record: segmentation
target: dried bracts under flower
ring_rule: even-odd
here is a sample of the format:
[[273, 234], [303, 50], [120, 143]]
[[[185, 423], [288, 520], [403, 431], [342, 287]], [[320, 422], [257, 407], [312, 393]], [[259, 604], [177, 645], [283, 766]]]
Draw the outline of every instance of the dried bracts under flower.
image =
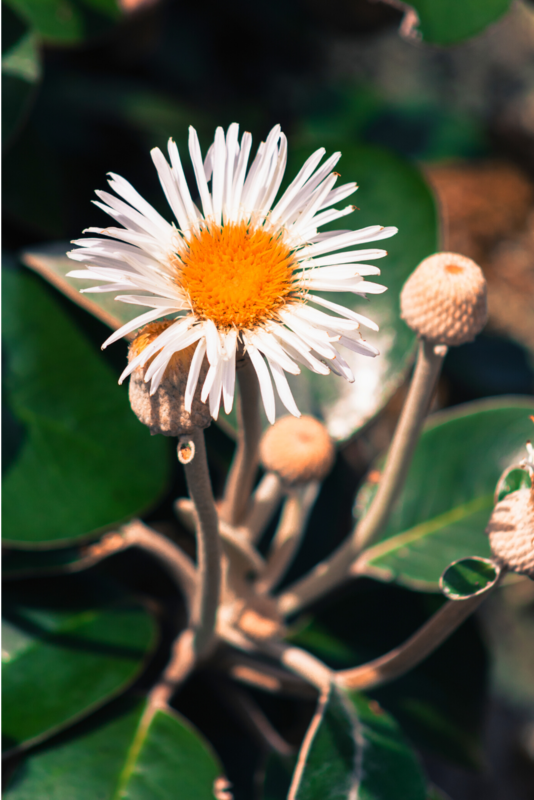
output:
[[[172, 354], [157, 392], [151, 394], [145, 376], [155, 355], [142, 366], [138, 366], [130, 375], [129, 392], [131, 406], [141, 422], [148, 426], [153, 435], [158, 433], [169, 436], [179, 436], [190, 433], [196, 428], [205, 428], [210, 425], [211, 419], [208, 408], [200, 399], [200, 387], [197, 383], [193, 388], [193, 381], [189, 378], [197, 371], [191, 369], [195, 351], [194, 345]], [[129, 364], [135, 359], [165, 330], [172, 324], [169, 320], [150, 324], [144, 327], [129, 347]], [[205, 379], [208, 368], [205, 358], [203, 363], [198, 364], [199, 378]]]
[[[201, 379], [201, 402], [208, 402], [211, 415], [216, 419], [222, 402], [227, 413], [231, 410], [234, 396], [236, 356], [246, 350], [257, 373], [267, 416], [272, 423], [275, 417], [273, 382], [283, 403], [292, 414], [299, 416], [285, 373], [298, 374], [302, 365], [323, 376], [333, 372], [352, 382], [352, 371], [337, 347], [341, 346], [365, 356], [377, 356], [378, 350], [363, 339], [359, 326], [378, 329], [370, 319], [323, 297], [323, 292], [350, 292], [362, 296], [384, 292], [386, 288], [364, 278], [381, 273], [377, 267], [368, 263], [387, 255], [383, 249], [346, 250], [351, 247], [394, 236], [396, 228], [375, 225], [358, 231], [342, 230], [319, 233], [320, 227], [353, 211], [353, 206], [334, 208], [357, 189], [355, 182], [334, 188], [339, 174], [332, 172], [341, 154], [336, 152], [320, 166], [325, 150], [315, 151], [276, 203], [286, 164], [288, 143], [279, 126], [274, 127], [247, 170], [252, 136], [246, 132], [239, 141], [237, 124], [233, 123], [225, 134], [220, 127], [203, 162], [196, 131], [190, 128], [189, 149], [202, 210], [192, 200], [175, 142], [169, 140], [170, 165], [157, 147], [151, 152], [161, 183], [178, 225], [168, 222], [145, 201], [125, 179], [112, 174], [109, 183], [120, 198], [102, 191], [96, 204], [114, 218], [120, 227], [89, 228], [87, 232], [109, 238], [83, 238], [74, 243], [80, 246], [68, 256], [85, 264], [87, 269], [70, 272], [70, 276], [102, 283], [82, 291], [122, 293], [116, 299], [151, 309], [120, 328], [104, 343], [104, 347], [152, 321], [172, 317], [171, 323], [129, 363], [120, 380], [142, 367], [152, 395], [159, 388], [174, 354], [194, 345], [188, 381], [190, 397]], [[205, 356], [209, 365], [205, 379], [199, 372]]]

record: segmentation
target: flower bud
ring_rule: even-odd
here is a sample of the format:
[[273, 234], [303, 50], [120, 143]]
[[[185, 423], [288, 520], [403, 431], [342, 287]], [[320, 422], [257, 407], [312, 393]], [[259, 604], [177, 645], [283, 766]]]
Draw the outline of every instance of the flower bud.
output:
[[485, 325], [487, 318], [487, 288], [485, 279], [481, 269], [474, 261], [461, 255], [452, 253], [438, 253], [423, 260], [408, 279], [401, 292], [401, 316], [406, 322], [419, 336], [437, 344], [456, 346], [472, 341]]
[[324, 479], [332, 467], [335, 453], [332, 441], [324, 425], [311, 416], [305, 415], [299, 418], [288, 416], [283, 417], [264, 433], [260, 446], [260, 458], [265, 469], [275, 473], [288, 485], [295, 485]]
[[534, 490], [530, 488], [523, 488], [508, 495], [496, 504], [490, 519], [486, 532], [489, 536], [490, 544], [493, 555], [500, 564], [511, 571], [527, 575], [534, 579]]
[[[152, 435], [160, 433], [167, 436], [179, 436], [190, 433], [197, 428], [207, 428], [211, 421], [209, 406], [200, 400], [201, 387], [209, 366], [205, 359], [200, 371], [200, 376], [192, 403], [191, 414], [185, 408], [184, 401], [189, 369], [196, 345], [192, 345], [172, 355], [160, 385], [154, 394], [150, 396], [150, 382], [145, 383], [144, 378], [149, 365], [157, 353], [143, 366], [135, 369], [130, 376], [129, 393], [131, 406], [141, 422], [148, 426]], [[164, 321], [152, 323], [144, 327], [130, 345], [128, 357], [129, 361], [138, 355], [172, 323]]]

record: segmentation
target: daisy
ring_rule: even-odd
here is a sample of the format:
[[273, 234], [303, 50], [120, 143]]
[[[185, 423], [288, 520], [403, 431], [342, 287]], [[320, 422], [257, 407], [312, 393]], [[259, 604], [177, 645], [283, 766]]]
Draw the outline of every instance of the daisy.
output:
[[168, 222], [123, 178], [111, 172], [109, 182], [116, 195], [98, 191], [99, 206], [116, 221], [118, 227], [90, 228], [83, 232], [108, 238], [85, 238], [72, 242], [80, 247], [67, 255], [87, 266], [68, 275], [105, 283], [82, 292], [135, 292], [118, 295], [115, 299], [150, 309], [114, 332], [102, 347], [155, 320], [172, 316], [172, 323], [130, 362], [118, 382], [150, 361], [144, 378], [155, 393], [174, 353], [196, 344], [189, 371], [185, 401], [189, 412], [205, 355], [210, 366], [201, 390], [201, 402], [209, 402], [210, 413], [216, 420], [222, 400], [226, 413], [232, 411], [237, 353], [247, 352], [256, 371], [267, 416], [271, 423], [276, 419], [273, 380], [281, 400], [290, 413], [300, 416], [285, 374], [299, 374], [301, 365], [323, 376], [333, 372], [351, 382], [355, 379], [339, 349], [339, 345], [368, 357], [379, 353], [360, 336], [360, 325], [378, 331], [378, 326], [366, 317], [322, 296], [326, 292], [350, 292], [362, 296], [384, 292], [387, 288], [363, 278], [381, 273], [378, 267], [364, 263], [387, 255], [382, 249], [346, 250], [354, 246], [388, 238], [398, 229], [376, 225], [359, 230], [340, 230], [318, 233], [320, 227], [352, 212], [355, 207], [333, 208], [357, 190], [355, 182], [335, 188], [339, 174], [333, 171], [341, 153], [335, 153], [320, 166], [325, 153], [324, 147], [315, 152], [276, 202], [287, 161], [287, 141], [278, 124], [273, 128], [248, 167], [252, 137], [246, 132], [239, 141], [237, 124], [231, 124], [226, 134], [220, 126], [203, 161], [196, 130], [189, 128], [189, 149], [202, 211], [194, 201], [187, 184], [177, 146], [172, 139], [168, 142], [169, 163], [158, 147], [151, 152], [163, 190], [177, 222]]

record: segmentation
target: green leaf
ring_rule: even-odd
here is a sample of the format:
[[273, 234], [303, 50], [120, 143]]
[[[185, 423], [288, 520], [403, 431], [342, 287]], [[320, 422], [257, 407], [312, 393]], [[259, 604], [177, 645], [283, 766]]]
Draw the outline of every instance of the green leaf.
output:
[[52, 42], [64, 44], [71, 44], [81, 41], [89, 36], [99, 33], [107, 27], [110, 21], [114, 21], [119, 18], [121, 14], [120, 9], [116, 0], [5, 0], [10, 7], [45, 39]]
[[[365, 300], [350, 294], [343, 294], [333, 299], [369, 316], [382, 327], [379, 333], [371, 332], [367, 338], [381, 350], [381, 356], [371, 359], [344, 350], [343, 356], [355, 367], [356, 383], [351, 385], [336, 376], [319, 376], [304, 368], [297, 378], [288, 376], [300, 410], [324, 417], [332, 435], [341, 440], [349, 437], [379, 411], [402, 381], [412, 360], [415, 338], [413, 332], [400, 320], [399, 295], [404, 281], [422, 259], [434, 252], [437, 246], [437, 216], [431, 192], [417, 169], [392, 153], [372, 147], [340, 144], [343, 156], [340, 162], [344, 180], [358, 180], [360, 187], [358, 201], [363, 209], [349, 218], [353, 228], [379, 224], [399, 226], [399, 234], [387, 241], [388, 257], [379, 263], [383, 267], [382, 282], [389, 288], [385, 294], [373, 297], [367, 309]], [[114, 329], [140, 313], [133, 307], [115, 300], [108, 294], [80, 295], [81, 281], [65, 277], [73, 265], [65, 256], [68, 245], [59, 244], [26, 251], [23, 261], [75, 301]], [[293, 151], [286, 175], [291, 176], [298, 171], [309, 154], [309, 149], [301, 148]], [[223, 426], [227, 419], [223, 413], [221, 420]], [[228, 421], [235, 426], [234, 417]]]
[[7, 749], [26, 747], [49, 736], [100, 706], [128, 686], [141, 671], [155, 638], [155, 624], [145, 609], [137, 605], [79, 610], [58, 610], [7, 598], [4, 603], [2, 671], [3, 697], [3, 734]]
[[530, 488], [532, 483], [529, 471], [520, 467], [512, 466], [500, 479], [496, 491], [496, 498], [497, 502], [503, 500], [507, 495], [524, 488]]
[[10, 800], [32, 800], [39, 798], [50, 800], [151, 800], [214, 800], [213, 783], [221, 773], [220, 765], [207, 744], [188, 722], [172, 711], [158, 710], [149, 721], [145, 715], [146, 703], [123, 698], [101, 714], [74, 730], [69, 738], [63, 737], [31, 754], [15, 773], [4, 796]]
[[[524, 450], [524, 443], [530, 433], [529, 415], [534, 407], [533, 399], [506, 397], [467, 404], [433, 416], [427, 423], [419, 442], [403, 489], [380, 541], [362, 554], [355, 567], [356, 572], [387, 581], [395, 581], [413, 588], [428, 591], [438, 591], [441, 573], [454, 561], [473, 556], [488, 558], [492, 556], [485, 531], [494, 503], [494, 488], [499, 476], [508, 463], [517, 463]], [[368, 503], [372, 493], [364, 486]]]
[[501, 569], [493, 560], [477, 557], [470, 557], [453, 562], [443, 573], [440, 579], [440, 588], [444, 595], [452, 600], [460, 600], [484, 593], [494, 586], [500, 575]]
[[3, 517], [4, 537], [12, 547], [65, 545], [76, 539], [90, 537], [150, 507], [164, 491], [170, 466], [166, 442], [160, 437], [153, 438], [130, 410], [126, 388], [117, 386], [117, 377], [87, 341], [43, 284], [28, 272], [6, 269], [3, 285], [6, 407], [19, 427], [10, 445], [11, 461], [5, 464]]
[[496, 21], [508, 11], [511, 5], [511, 0], [410, 0], [410, 5], [417, 11], [419, 18], [418, 29], [426, 43], [449, 45], [462, 41], [476, 35], [484, 30], [487, 26]]
[[322, 697], [301, 749], [288, 800], [343, 800], [356, 797], [366, 800], [426, 800], [425, 781], [416, 756], [404, 739], [397, 724], [376, 702], [367, 700], [363, 695], [346, 693], [333, 687]]
[[2, 85], [3, 92], [2, 103], [2, 139], [5, 147], [15, 134], [28, 114], [35, 94], [36, 87], [42, 77], [42, 67], [38, 39], [35, 33], [22, 23], [10, 9], [6, 8], [3, 14]]

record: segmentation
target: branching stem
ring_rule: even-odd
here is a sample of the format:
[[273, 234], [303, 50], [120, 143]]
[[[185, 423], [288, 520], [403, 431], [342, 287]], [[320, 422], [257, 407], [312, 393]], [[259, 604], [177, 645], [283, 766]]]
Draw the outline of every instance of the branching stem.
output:
[[291, 586], [279, 597], [279, 610], [286, 615], [294, 613], [321, 596], [347, 578], [351, 563], [360, 551], [371, 544], [384, 529], [395, 501], [404, 483], [408, 470], [441, 368], [446, 350], [423, 340], [419, 344], [418, 358], [409, 391], [393, 439], [378, 489], [369, 509], [352, 534], [329, 558], [319, 564], [306, 576]]
[[483, 594], [459, 601], [447, 601], [435, 615], [402, 645], [383, 656], [359, 667], [338, 672], [336, 676], [336, 683], [346, 688], [361, 690], [368, 689], [384, 684], [406, 673], [422, 661], [436, 649], [470, 616], [489, 594], [490, 590]]
[[192, 612], [191, 623], [194, 633], [194, 650], [197, 658], [205, 654], [213, 642], [216, 619], [221, 587], [221, 546], [219, 534], [219, 522], [212, 491], [208, 469], [203, 431], [197, 428], [189, 438], [194, 445], [194, 456], [184, 466], [188, 490], [195, 507], [197, 540], [197, 572], [198, 578], [196, 595]]

